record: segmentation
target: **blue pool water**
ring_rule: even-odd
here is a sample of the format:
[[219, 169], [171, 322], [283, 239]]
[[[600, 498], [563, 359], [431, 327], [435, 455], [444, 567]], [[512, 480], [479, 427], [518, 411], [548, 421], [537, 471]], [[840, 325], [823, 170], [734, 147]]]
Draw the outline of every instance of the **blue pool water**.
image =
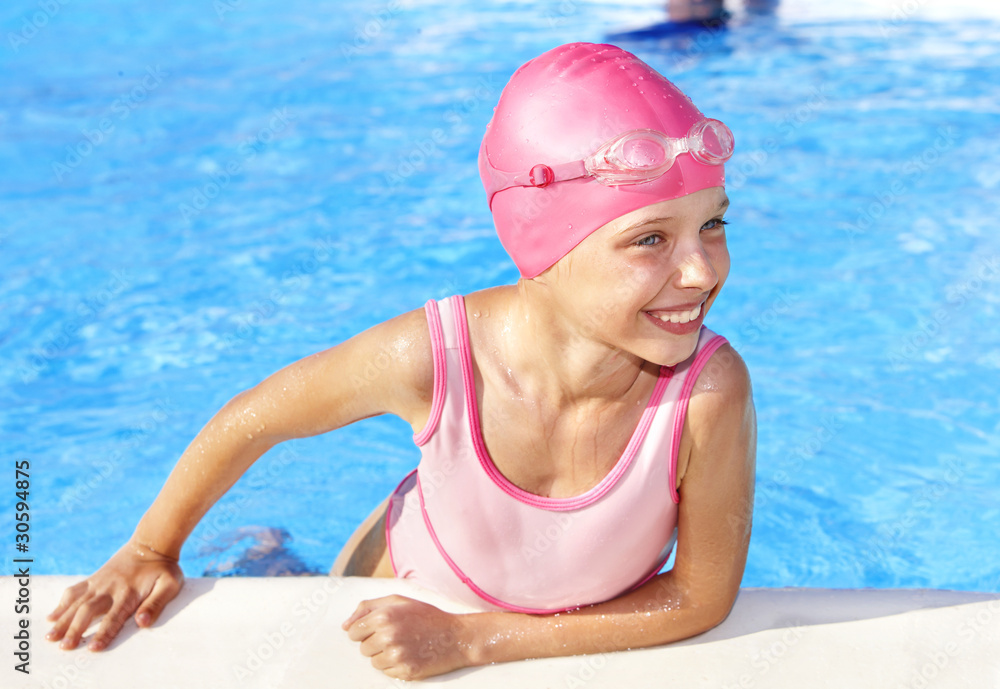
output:
[[[739, 150], [728, 168], [733, 272], [708, 324], [731, 339], [752, 369], [759, 420], [758, 497], [745, 586], [922, 587], [1000, 591], [1000, 238], [994, 226], [1000, 210], [1000, 11], [941, 3], [785, 2], [772, 17], [737, 13], [728, 30], [681, 35], [627, 34], [664, 19], [659, 2], [342, 2], [336, 4], [185, 0], [148, 8], [108, 1], [89, 3], [6, 2], [0, 63], [0, 427], [4, 445], [6, 491], [13, 491], [12, 459], [31, 461], [31, 549], [36, 573], [87, 574], [128, 538], [187, 443], [221, 404], [275, 370], [423, 302], [516, 280], [516, 271], [494, 236], [474, 165], [480, 137], [504, 82], [520, 63], [563, 41], [615, 39], [676, 81], [708, 115], [728, 122]], [[272, 451], [212, 510], [185, 547], [182, 564], [189, 575], [259, 572], [251, 545], [276, 547], [278, 558], [291, 571], [326, 571], [353, 528], [418, 460], [406, 424], [380, 417]], [[8, 526], [3, 567], [8, 571], [14, 531]]]

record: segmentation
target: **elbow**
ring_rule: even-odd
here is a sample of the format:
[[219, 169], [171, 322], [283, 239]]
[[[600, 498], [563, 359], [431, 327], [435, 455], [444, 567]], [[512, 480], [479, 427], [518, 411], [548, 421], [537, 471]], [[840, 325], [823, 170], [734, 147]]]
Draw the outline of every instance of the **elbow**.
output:
[[728, 618], [735, 604], [735, 596], [732, 601], [723, 606], [716, 606], [711, 615], [708, 616], [705, 631], [707, 631], [720, 625]]
[[675, 610], [683, 612], [684, 621], [681, 625], [687, 630], [680, 639], [698, 635], [713, 629], [725, 621], [733, 609], [739, 590], [738, 584], [735, 588], [714, 586], [692, 587], [678, 587]]
[[[664, 613], [664, 637], [662, 644], [702, 634], [722, 624], [729, 616], [735, 604], [739, 591], [738, 585], [735, 589], [724, 590], [714, 587], [707, 587], [697, 590], [681, 587], [673, 588], [672, 595], [666, 596], [668, 603], [661, 596], [657, 596], [655, 607], [659, 607]], [[652, 607], [647, 601], [646, 611]]]
[[220, 412], [219, 419], [224, 429], [241, 442], [248, 445], [265, 447], [265, 451], [288, 438], [283, 434], [281, 425], [274, 422], [273, 406], [268, 401], [259, 384], [258, 385], [240, 392], [230, 399]]
[[698, 612], [698, 622], [699, 629], [697, 633], [704, 633], [722, 624], [729, 616], [735, 604], [738, 594], [738, 590], [732, 594], [716, 598], [693, 606]]

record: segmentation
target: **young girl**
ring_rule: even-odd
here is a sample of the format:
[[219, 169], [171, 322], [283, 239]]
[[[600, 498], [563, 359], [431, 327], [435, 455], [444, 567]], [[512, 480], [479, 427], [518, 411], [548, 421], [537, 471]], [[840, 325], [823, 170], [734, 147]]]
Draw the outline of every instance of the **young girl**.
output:
[[[533, 657], [581, 654], [664, 644], [706, 631], [725, 619], [738, 593], [749, 542], [754, 480], [755, 418], [749, 377], [743, 362], [726, 341], [701, 325], [728, 276], [723, 162], [732, 154], [732, 135], [723, 123], [704, 117], [683, 93], [636, 57], [611, 45], [571, 44], [549, 51], [518, 69], [504, 90], [480, 149], [479, 168], [500, 239], [523, 276], [517, 283], [427, 304], [289, 366], [229, 402], [193, 440], [128, 543], [91, 577], [65, 591], [48, 637], [74, 649], [95, 616], [105, 615], [88, 646], [103, 650], [132, 614], [140, 627], [151, 626], [184, 583], [178, 560], [183, 543], [204, 514], [260, 455], [283, 440], [319, 434], [374, 415], [392, 412], [412, 424], [421, 463], [355, 533], [337, 559], [332, 574], [405, 577], [483, 610], [459, 616], [399, 595], [362, 602], [343, 627], [376, 668], [395, 678], [423, 678], [466, 666]], [[349, 376], [388, 351], [392, 361], [375, 380], [357, 390]], [[676, 541], [674, 568], [659, 574]]]

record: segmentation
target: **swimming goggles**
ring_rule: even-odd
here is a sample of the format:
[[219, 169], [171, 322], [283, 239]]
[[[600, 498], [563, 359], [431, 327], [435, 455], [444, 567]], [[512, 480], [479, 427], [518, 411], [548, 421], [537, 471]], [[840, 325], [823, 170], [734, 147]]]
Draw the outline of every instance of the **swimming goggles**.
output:
[[491, 185], [489, 195], [490, 202], [497, 192], [513, 187], [532, 187], [543, 188], [553, 183], [591, 176], [602, 184], [612, 186], [636, 184], [658, 179], [672, 167], [678, 155], [687, 152], [699, 162], [708, 165], [720, 165], [732, 156], [734, 145], [733, 134], [723, 122], [713, 119], [703, 119], [692, 126], [684, 138], [668, 137], [658, 131], [647, 129], [633, 130], [622, 134], [607, 142], [586, 159], [555, 165], [537, 164], [526, 172], [510, 173], [488, 166]]

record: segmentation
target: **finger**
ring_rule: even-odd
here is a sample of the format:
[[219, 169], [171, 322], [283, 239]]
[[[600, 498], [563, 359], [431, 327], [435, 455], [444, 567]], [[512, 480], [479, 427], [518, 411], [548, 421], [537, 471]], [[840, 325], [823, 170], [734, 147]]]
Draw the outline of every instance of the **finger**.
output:
[[95, 617], [104, 613], [111, 607], [111, 597], [105, 593], [90, 599], [78, 607], [60, 645], [64, 649], [73, 649], [77, 647], [83, 635]]
[[370, 656], [371, 665], [376, 669], [385, 672], [394, 665], [393, 664], [388, 657], [386, 653], [380, 652], [380, 653]]
[[366, 657], [372, 658], [374, 663], [374, 659], [378, 656], [382, 656], [382, 662], [388, 664], [386, 641], [381, 635], [373, 634], [360, 643], [359, 648], [362, 654]]
[[378, 625], [370, 618], [367, 616], [355, 621], [348, 630], [348, 636], [352, 641], [359, 642], [363, 642], [370, 638], [378, 629]]
[[86, 599], [81, 597], [71, 602], [67, 608], [62, 613], [51, 629], [46, 635], [46, 639], [53, 641], [58, 641], [63, 638], [67, 630], [75, 617], [77, 612]]
[[374, 601], [363, 600], [358, 606], [352, 614], [346, 621], [342, 623], [342, 629], [347, 630], [356, 622], [368, 614], [373, 609], [372, 604], [377, 601]]
[[136, 612], [135, 619], [138, 626], [143, 627], [150, 627], [157, 621], [165, 606], [176, 597], [182, 586], [182, 581], [169, 576], [162, 575], [157, 578], [152, 591], [141, 604]]
[[120, 632], [135, 606], [135, 599], [130, 596], [130, 600], [119, 601], [112, 606], [111, 610], [104, 615], [97, 631], [88, 643], [88, 648], [92, 651], [100, 651], [107, 647]]
[[62, 595], [59, 603], [55, 609], [47, 615], [47, 619], [53, 621], [58, 619], [87, 589], [87, 582], [84, 581], [67, 588]]

